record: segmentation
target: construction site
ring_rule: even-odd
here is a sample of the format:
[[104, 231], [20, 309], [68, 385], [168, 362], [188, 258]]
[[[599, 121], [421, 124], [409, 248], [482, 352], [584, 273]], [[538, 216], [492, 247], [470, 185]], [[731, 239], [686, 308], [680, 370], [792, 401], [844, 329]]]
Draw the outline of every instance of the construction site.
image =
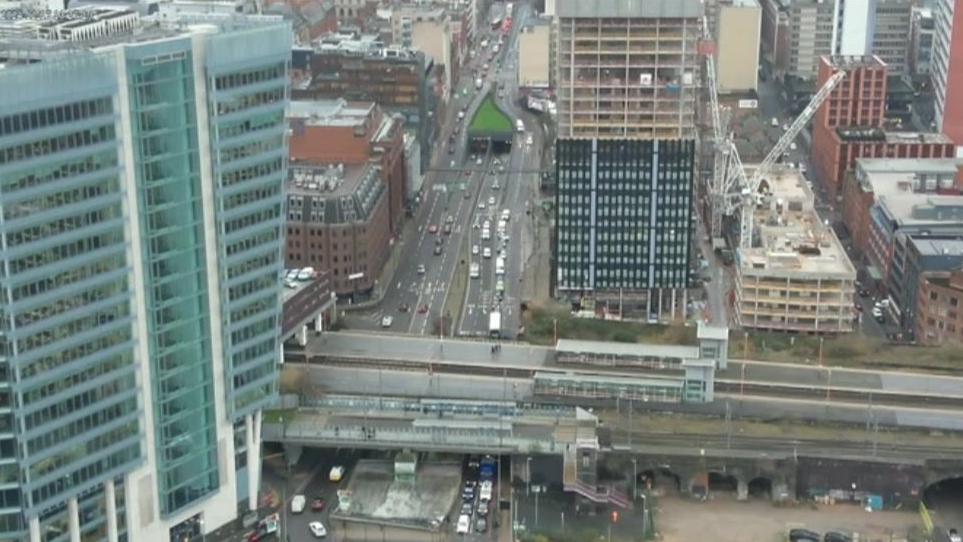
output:
[[771, 169], [769, 175], [762, 181], [752, 213], [759, 244], [740, 248], [736, 268], [735, 314], [738, 324], [744, 328], [811, 333], [844, 333], [852, 331], [856, 318], [853, 299], [857, 272], [831, 227], [821, 221], [814, 208], [815, 199], [808, 181], [796, 169], [781, 166]]

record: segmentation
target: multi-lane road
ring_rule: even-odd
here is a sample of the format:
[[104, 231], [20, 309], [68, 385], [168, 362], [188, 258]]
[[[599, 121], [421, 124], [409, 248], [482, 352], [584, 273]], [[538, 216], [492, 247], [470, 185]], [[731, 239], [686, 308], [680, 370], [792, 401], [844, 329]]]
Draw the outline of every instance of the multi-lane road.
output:
[[[468, 147], [467, 126], [475, 110], [489, 92], [495, 93], [502, 109], [517, 119], [521, 113], [513, 104], [517, 95], [516, 71], [517, 43], [515, 31], [505, 37], [500, 53], [492, 60], [490, 44], [487, 50], [478, 48], [462, 74], [460, 86], [456, 88], [434, 152], [425, 196], [415, 217], [415, 227], [409, 229], [394, 250], [400, 251], [397, 269], [377, 308], [356, 312], [352, 327], [364, 329], [386, 328], [392, 331], [421, 335], [440, 334], [484, 335], [488, 332], [489, 314], [493, 307], [501, 307], [505, 336], [513, 337], [520, 324], [519, 303], [523, 263], [531, 255], [534, 235], [529, 213], [537, 198], [537, 169], [542, 141], [541, 129], [529, 120], [526, 133], [517, 133], [510, 155], [475, 154]], [[506, 236], [498, 235], [497, 224], [504, 208], [512, 214]], [[495, 262], [501, 249], [506, 265], [504, 276], [495, 277]], [[481, 227], [487, 219], [491, 224], [491, 241], [481, 242]], [[480, 265], [480, 277], [468, 280], [469, 270], [472, 262]], [[494, 292], [499, 277], [506, 289], [499, 302]], [[516, 13], [517, 29], [526, 15], [524, 7]], [[480, 91], [474, 88], [475, 76], [483, 76], [484, 83]], [[453, 294], [452, 285], [460, 281], [469, 284]], [[462, 296], [455, 304], [449, 298], [450, 294]], [[487, 245], [492, 257], [485, 258], [483, 252]], [[491, 43], [498, 39], [495, 32], [488, 36]], [[452, 307], [462, 307], [454, 314], [448, 314]], [[478, 246], [478, 254], [471, 254], [472, 246]], [[490, 62], [489, 70], [482, 69]]]
[[[484, 180], [469, 232], [470, 261], [479, 265], [479, 276], [470, 280], [464, 296], [461, 313], [456, 322], [456, 333], [461, 336], [483, 336], [489, 333], [490, 313], [496, 309], [501, 315], [501, 337], [514, 338], [521, 324], [520, 311], [523, 269], [532, 256], [534, 248], [534, 207], [537, 203], [538, 169], [540, 164], [543, 138], [541, 127], [532, 116], [517, 105], [518, 88], [515, 65], [518, 52], [517, 33], [512, 33], [502, 44], [502, 49], [495, 58], [493, 70], [485, 88], [495, 88], [498, 106], [515, 119], [522, 120], [525, 130], [515, 134], [510, 154], [497, 157], [500, 163], [491, 169], [495, 173]], [[516, 12], [516, 26], [523, 26], [528, 7], [520, 6]], [[482, 240], [482, 234], [486, 221], [489, 225], [491, 240]], [[504, 273], [497, 273], [496, 260], [503, 257]], [[506, 210], [509, 217], [503, 231], [498, 226]], [[457, 269], [467, 274], [470, 269]]]

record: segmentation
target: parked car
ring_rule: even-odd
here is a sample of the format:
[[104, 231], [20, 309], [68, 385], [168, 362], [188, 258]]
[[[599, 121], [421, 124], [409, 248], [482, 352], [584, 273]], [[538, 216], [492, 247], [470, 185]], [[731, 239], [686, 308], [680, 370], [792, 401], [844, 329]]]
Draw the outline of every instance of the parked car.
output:
[[956, 528], [950, 528], [948, 531], [948, 537], [950, 542], [963, 542], [963, 541]]
[[479, 517], [476, 521], [475, 528], [475, 532], [480, 533], [485, 533], [487, 530], [487, 520], [483, 517]]
[[805, 529], [791, 529], [789, 532], [789, 538], [790, 542], [820, 542], [820, 534], [813, 531]]
[[831, 531], [824, 534], [824, 542], [852, 542], [852, 538], [849, 536], [839, 532]]

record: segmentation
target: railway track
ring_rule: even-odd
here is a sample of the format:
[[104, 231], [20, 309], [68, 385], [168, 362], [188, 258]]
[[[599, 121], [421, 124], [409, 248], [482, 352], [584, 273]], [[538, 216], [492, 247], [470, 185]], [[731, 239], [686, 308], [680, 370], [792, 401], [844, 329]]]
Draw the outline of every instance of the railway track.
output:
[[[652, 371], [642, 374], [627, 367], [607, 367], [589, 364], [576, 364], [533, 366], [529, 367], [448, 361], [400, 359], [373, 359], [364, 357], [307, 355], [303, 352], [285, 352], [285, 362], [318, 365], [426, 373], [437, 373], [523, 379], [532, 378], [536, 372], [553, 372], [577, 375], [628, 378], [657, 374], [678, 375], [680, 371]], [[768, 382], [716, 379], [715, 392], [721, 394], [760, 397], [824, 400], [828, 401], [923, 408], [963, 409], [963, 397], [946, 396], [933, 393], [910, 393], [890, 390], [776, 382]]]

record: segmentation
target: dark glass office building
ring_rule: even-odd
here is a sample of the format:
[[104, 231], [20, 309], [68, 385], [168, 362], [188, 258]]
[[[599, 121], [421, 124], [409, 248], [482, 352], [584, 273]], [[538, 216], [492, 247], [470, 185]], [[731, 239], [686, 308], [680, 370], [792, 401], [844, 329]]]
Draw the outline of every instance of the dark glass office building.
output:
[[685, 289], [689, 282], [689, 262], [692, 228], [692, 194], [695, 165], [695, 140], [633, 140], [559, 139], [556, 149], [556, 172], [558, 183], [556, 199], [555, 274], [558, 295], [625, 290]]

